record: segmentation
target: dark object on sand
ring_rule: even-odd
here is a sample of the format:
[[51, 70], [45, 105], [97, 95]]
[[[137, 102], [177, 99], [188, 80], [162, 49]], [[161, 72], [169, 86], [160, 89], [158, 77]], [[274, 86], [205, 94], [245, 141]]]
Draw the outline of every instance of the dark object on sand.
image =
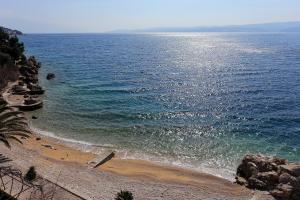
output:
[[46, 148], [53, 149], [55, 148], [51, 145], [47, 144], [45, 144], [40, 145]]
[[120, 190], [122, 191], [118, 193], [115, 199], [116, 200], [133, 200], [133, 194], [131, 192], [127, 191], [124, 191]]
[[37, 137], [36, 139], [37, 141], [41, 140], [41, 137]]
[[55, 78], [55, 74], [53, 73], [48, 73], [46, 78], [48, 79], [46, 80], [50, 80]]
[[94, 168], [95, 168], [103, 164], [112, 159], [115, 155], [115, 153], [113, 152], [110, 154], [105, 158], [94, 166]]
[[36, 179], [37, 175], [37, 174], [34, 167], [32, 167], [34, 166], [30, 167], [24, 178], [26, 180], [30, 182], [34, 181]]
[[33, 119], [37, 119], [37, 117], [33, 115], [32, 118]]

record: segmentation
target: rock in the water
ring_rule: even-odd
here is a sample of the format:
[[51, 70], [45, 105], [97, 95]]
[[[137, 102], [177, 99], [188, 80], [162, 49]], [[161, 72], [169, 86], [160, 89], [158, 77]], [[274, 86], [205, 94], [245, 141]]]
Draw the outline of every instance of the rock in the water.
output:
[[33, 115], [32, 118], [33, 119], [37, 119], [37, 117]]
[[55, 74], [53, 73], [48, 73], [46, 78], [48, 79], [46, 80], [50, 80], [55, 78]]

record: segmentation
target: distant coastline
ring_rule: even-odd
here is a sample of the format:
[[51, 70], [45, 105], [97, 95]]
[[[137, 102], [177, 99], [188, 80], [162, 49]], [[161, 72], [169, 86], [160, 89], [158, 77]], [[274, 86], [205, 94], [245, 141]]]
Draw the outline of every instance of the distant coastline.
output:
[[158, 27], [141, 29], [125, 30], [116, 30], [111, 32], [119, 33], [150, 32], [150, 33], [155, 32], [268, 32], [300, 32], [300, 21], [296, 21], [294, 22], [285, 22], [269, 23], [257, 24], [235, 25], [213, 26], [206, 26], [184, 27]]

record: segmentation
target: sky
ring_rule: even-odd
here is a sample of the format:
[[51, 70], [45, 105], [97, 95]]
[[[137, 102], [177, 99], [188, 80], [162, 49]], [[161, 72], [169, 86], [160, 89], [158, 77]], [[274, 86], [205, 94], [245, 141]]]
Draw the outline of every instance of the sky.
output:
[[85, 33], [104, 32], [117, 30], [138, 29], [162, 27], [178, 27], [211, 26], [234, 25], [292, 21], [300, 21], [300, 0], [0, 0], [0, 25], [11, 28], [20, 30], [26, 33]]

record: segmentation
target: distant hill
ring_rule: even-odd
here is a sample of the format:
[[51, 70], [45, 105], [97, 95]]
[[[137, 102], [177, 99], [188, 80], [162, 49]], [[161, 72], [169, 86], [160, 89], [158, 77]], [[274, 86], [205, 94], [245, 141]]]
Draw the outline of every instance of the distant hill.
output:
[[[209, 26], [189, 27], [169, 27], [153, 28], [136, 30], [124, 31], [127, 32], [300, 32], [300, 21], [298, 22], [288, 22], [272, 23], [256, 24], [240, 25], [218, 26]], [[117, 32], [121, 32], [123, 31], [119, 31]]]
[[0, 28], [4, 30], [4, 31], [10, 35], [22, 35], [23, 33], [22, 32], [18, 30], [14, 30], [0, 26]]

